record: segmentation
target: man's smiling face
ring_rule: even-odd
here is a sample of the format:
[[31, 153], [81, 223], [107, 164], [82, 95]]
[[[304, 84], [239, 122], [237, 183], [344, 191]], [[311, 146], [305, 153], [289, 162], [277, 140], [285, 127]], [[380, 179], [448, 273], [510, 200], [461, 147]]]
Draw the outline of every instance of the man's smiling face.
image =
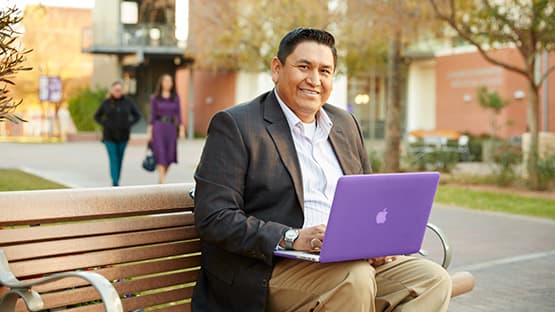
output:
[[325, 104], [331, 93], [333, 84], [334, 62], [334, 58], [331, 48], [325, 45], [312, 41], [305, 41], [298, 44], [294, 50], [286, 59], [283, 65], [276, 56], [272, 61], [272, 78], [276, 85], [277, 92], [286, 105], [304, 122], [309, 123], [313, 121], [318, 110]]

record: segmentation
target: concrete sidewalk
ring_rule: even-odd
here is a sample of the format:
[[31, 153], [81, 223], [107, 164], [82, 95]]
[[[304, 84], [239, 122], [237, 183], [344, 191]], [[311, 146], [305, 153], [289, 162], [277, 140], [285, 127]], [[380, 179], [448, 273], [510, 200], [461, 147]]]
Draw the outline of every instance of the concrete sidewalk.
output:
[[475, 276], [476, 286], [472, 292], [453, 299], [449, 311], [459, 312], [484, 311], [554, 311], [555, 305], [555, 221], [496, 213], [435, 205], [430, 221], [443, 229], [451, 244], [454, 256], [449, 271], [469, 271]]
[[[18, 168], [71, 187], [98, 187], [111, 185], [108, 157], [105, 147], [101, 142], [76, 142], [74, 143], [40, 144], [0, 143], [0, 166]], [[135, 185], [154, 184], [158, 183], [158, 176], [156, 172], [147, 172], [141, 166], [145, 153], [145, 145], [129, 144], [125, 152], [120, 185]], [[186, 182], [192, 182], [194, 171], [198, 163], [204, 140], [185, 141], [181, 140], [178, 145], [178, 164], [174, 164], [170, 167], [167, 179], [167, 183]]]
[[[449, 311], [455, 312], [486, 311], [554, 311], [555, 303], [555, 222], [548, 220], [436, 205], [433, 210], [431, 221], [443, 229], [450, 241], [454, 252], [454, 258], [449, 271], [469, 270], [476, 278], [476, 288], [472, 293], [463, 295], [452, 300]], [[0, 143], [0, 166], [20, 168], [72, 187], [93, 187], [110, 185], [107, 154], [103, 145], [99, 142], [82, 142], [81, 143], [35, 144]], [[198, 162], [204, 141], [179, 141], [178, 152], [179, 164], [171, 166], [167, 182], [193, 182], [193, 173]], [[140, 165], [146, 149], [141, 145], [129, 145], [125, 155], [121, 185], [157, 184], [157, 174], [144, 171]], [[428, 249], [432, 256], [437, 255], [438, 245], [430, 235], [426, 240], [424, 248]]]

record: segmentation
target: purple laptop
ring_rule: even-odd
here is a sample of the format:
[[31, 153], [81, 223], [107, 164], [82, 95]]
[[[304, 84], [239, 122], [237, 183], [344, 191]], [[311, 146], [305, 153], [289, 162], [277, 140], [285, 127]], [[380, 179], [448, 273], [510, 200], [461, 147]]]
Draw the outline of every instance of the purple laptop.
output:
[[298, 251], [280, 250], [273, 253], [278, 256], [318, 262], [334, 262], [369, 258], [393, 255], [404, 255], [418, 252], [421, 247], [426, 227], [439, 181], [440, 174], [436, 172], [419, 172], [413, 173], [376, 174], [342, 176], [338, 181], [322, 247], [319, 254]]

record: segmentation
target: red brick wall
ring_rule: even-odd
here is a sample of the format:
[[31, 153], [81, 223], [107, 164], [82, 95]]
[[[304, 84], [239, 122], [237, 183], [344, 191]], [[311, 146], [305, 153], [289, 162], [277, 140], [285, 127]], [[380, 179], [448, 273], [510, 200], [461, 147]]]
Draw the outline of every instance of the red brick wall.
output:
[[[549, 96], [548, 98], [549, 102], [548, 107], [549, 105], [549, 119], [548, 123], [550, 132], [555, 132], [555, 72], [552, 72], [549, 77], [548, 83], [549, 87]], [[551, 53], [549, 59], [550, 66], [555, 66], [555, 53]], [[540, 102], [540, 107], [543, 107], [543, 102]], [[543, 97], [543, 89], [540, 92]], [[540, 129], [544, 129], [541, 126]], [[543, 109], [542, 112], [543, 114]]]
[[[481, 108], [476, 96], [476, 89], [483, 84], [490, 89], [498, 91], [503, 98], [509, 99], [511, 104], [502, 110], [497, 119], [498, 128], [497, 135], [506, 138], [516, 135], [521, 135], [526, 129], [526, 111], [529, 91], [525, 80], [522, 76], [489, 63], [477, 52], [436, 57], [436, 124], [438, 129], [444, 129], [466, 131], [476, 134], [491, 133], [491, 126], [490, 122], [491, 112]], [[522, 62], [521, 57], [515, 49], [504, 49], [494, 53], [493, 56], [507, 62], [520, 66]], [[555, 131], [555, 75], [551, 74], [549, 83], [550, 87], [550, 131]], [[521, 89], [525, 94], [525, 98], [519, 100], [514, 98], [514, 92]], [[555, 64], [555, 52], [550, 59], [551, 64]]]
[[[196, 134], [206, 135], [209, 123], [213, 115], [217, 112], [235, 104], [235, 95], [236, 73], [228, 72], [218, 72], [194, 70], [194, 128]], [[188, 69], [179, 69], [176, 74], [177, 90], [181, 100], [183, 121], [187, 130], [189, 94], [189, 78], [190, 74]]]

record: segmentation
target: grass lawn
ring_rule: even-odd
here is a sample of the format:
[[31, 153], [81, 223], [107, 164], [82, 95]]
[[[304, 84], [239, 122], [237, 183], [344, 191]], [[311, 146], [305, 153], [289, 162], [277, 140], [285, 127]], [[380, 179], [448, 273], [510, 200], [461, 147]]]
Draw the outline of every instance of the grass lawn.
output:
[[440, 185], [436, 197], [436, 202], [448, 205], [476, 209], [503, 212], [526, 215], [555, 219], [555, 200], [540, 198], [536, 198], [510, 194], [487, 191], [470, 190], [460, 186]]
[[0, 169], [0, 191], [11, 191], [32, 190], [55, 189], [66, 188], [66, 186], [56, 183], [16, 169]]

